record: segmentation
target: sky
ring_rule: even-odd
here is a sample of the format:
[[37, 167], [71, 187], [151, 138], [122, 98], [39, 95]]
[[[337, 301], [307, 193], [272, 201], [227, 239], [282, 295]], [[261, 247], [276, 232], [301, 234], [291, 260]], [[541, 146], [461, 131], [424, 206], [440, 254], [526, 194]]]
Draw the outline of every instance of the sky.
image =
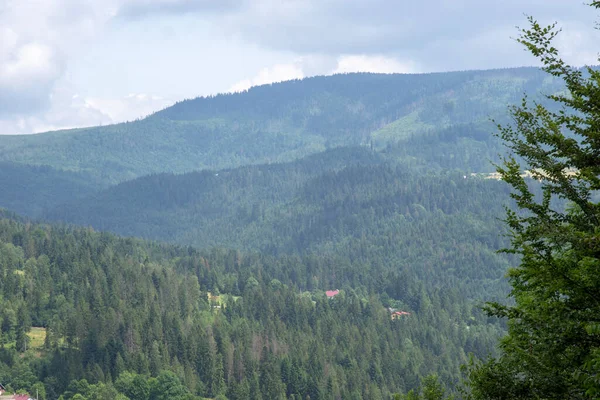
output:
[[0, 0], [0, 134], [27, 134], [67, 128], [109, 124], [141, 118], [180, 100], [219, 93], [244, 90], [252, 86], [292, 79], [349, 72], [416, 73], [537, 65], [535, 60], [513, 39], [519, 35], [517, 27], [527, 27], [527, 14], [546, 24], [556, 21], [563, 30], [556, 43], [564, 59], [574, 65], [598, 64], [600, 30], [594, 29], [598, 14], [582, 0], [206, 0]]

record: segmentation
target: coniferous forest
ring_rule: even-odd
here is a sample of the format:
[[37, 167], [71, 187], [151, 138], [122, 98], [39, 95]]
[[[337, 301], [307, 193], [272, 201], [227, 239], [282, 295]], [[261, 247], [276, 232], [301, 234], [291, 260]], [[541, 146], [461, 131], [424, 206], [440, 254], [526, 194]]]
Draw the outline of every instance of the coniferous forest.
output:
[[543, 67], [427, 74], [345, 74], [264, 85], [239, 93], [185, 100], [141, 120], [115, 125], [25, 136], [0, 136], [0, 388], [49, 400], [112, 400], [279, 399], [304, 400], [582, 399], [599, 397], [600, 342], [598, 260], [600, 170], [597, 163], [600, 72], [594, 68], [574, 68], [563, 62], [552, 44], [556, 26], [544, 28], [530, 17], [531, 28], [516, 39], [542, 61]]
[[[48, 399], [125, 397], [130, 399], [193, 398], [383, 399], [430, 390], [456, 395], [461, 385], [462, 368], [472, 356], [481, 359], [496, 352], [495, 343], [507, 328], [500, 319], [487, 317], [480, 307], [484, 299], [503, 300], [509, 288], [502, 275], [514, 259], [495, 252], [508, 243], [500, 218], [509, 199], [509, 186], [473, 169], [466, 157], [456, 169], [428, 162], [428, 155], [412, 151], [414, 159], [405, 156], [411, 145], [373, 146], [338, 147], [293, 161], [176, 174], [160, 172], [107, 187], [78, 172], [64, 172], [55, 168], [6, 164], [3, 180], [20, 191], [3, 192], [4, 206], [29, 217], [6, 213], [2, 220], [1, 355], [0, 382], [9, 382], [12, 390], [42, 391]], [[449, 146], [456, 146], [456, 133], [473, 136], [473, 130], [454, 129], [445, 132]]]

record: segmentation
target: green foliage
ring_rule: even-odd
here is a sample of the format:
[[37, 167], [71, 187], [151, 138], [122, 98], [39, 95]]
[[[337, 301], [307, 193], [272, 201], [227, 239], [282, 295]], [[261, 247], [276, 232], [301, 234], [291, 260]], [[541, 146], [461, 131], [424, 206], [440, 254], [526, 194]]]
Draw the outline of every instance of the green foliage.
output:
[[[165, 399], [381, 399], [396, 398], [438, 400], [451, 393], [470, 352], [483, 358], [506, 327], [483, 314], [475, 304], [485, 295], [503, 299], [507, 289], [500, 274], [515, 257], [495, 254], [505, 244], [497, 218], [508, 195], [507, 185], [468, 174], [487, 171], [487, 159], [497, 155], [499, 141], [486, 133], [488, 116], [497, 116], [526, 89], [557, 93], [563, 86], [535, 68], [420, 75], [348, 74], [261, 86], [242, 93], [184, 101], [143, 120], [130, 123], [22, 137], [0, 136], [0, 182], [13, 189], [0, 194], [0, 204], [24, 214], [75, 223], [118, 233], [202, 247], [198, 249], [121, 238], [87, 229], [35, 224], [0, 210], [0, 380], [19, 390], [45, 390], [46, 398], [158, 400]], [[32, 349], [27, 337], [33, 326], [46, 332], [43, 348]], [[598, 370], [597, 358], [591, 357], [584, 364], [589, 371]], [[591, 322], [583, 330], [596, 336], [597, 325]], [[341, 292], [330, 300], [323, 292], [337, 288]], [[540, 194], [540, 186], [531, 182], [527, 190]], [[409, 312], [392, 321], [390, 311]], [[209, 301], [208, 294], [219, 295], [218, 301]]]
[[[394, 269], [366, 269], [362, 261], [313, 254], [279, 257], [228, 250], [201, 251], [116, 237], [83, 229], [21, 223], [10, 219], [0, 219], [0, 315], [2, 338], [14, 338], [19, 326], [46, 326], [49, 344], [43, 349], [0, 348], [0, 379], [18, 389], [29, 390], [42, 381], [48, 398], [115, 398], [120, 395], [132, 399], [215, 397], [223, 394], [231, 400], [250, 398], [315, 398], [333, 396], [375, 399], [416, 388], [422, 376], [435, 372], [448, 384], [458, 381], [460, 364], [466, 361], [465, 349], [484, 355], [502, 330], [493, 324], [453, 287], [455, 280], [438, 277], [434, 284]], [[389, 290], [388, 301], [413, 313], [404, 319], [392, 321], [376, 290]], [[219, 313], [212, 312], [206, 293], [218, 289], [224, 305]], [[327, 299], [322, 293], [333, 286], [343, 289], [334, 299]]]
[[[561, 60], [553, 42], [557, 32], [554, 25], [543, 27], [530, 17], [531, 27], [522, 31], [519, 42], [542, 61], [545, 70], [564, 81], [567, 93], [548, 97], [558, 105], [551, 109], [523, 100], [521, 106], [512, 108], [514, 126], [501, 126], [499, 135], [511, 150], [524, 161], [524, 165], [509, 157], [499, 171], [514, 190], [513, 196], [520, 211], [508, 211], [506, 221], [511, 230], [512, 247], [507, 251], [521, 255], [520, 264], [508, 272], [515, 304], [509, 307], [492, 302], [488, 308], [490, 314], [508, 318], [509, 333], [501, 342], [502, 356], [472, 365], [469, 383], [474, 398], [490, 399], [527, 398], [561, 399], [598, 398], [600, 391], [598, 373], [600, 338], [597, 327], [600, 310], [600, 280], [598, 272], [600, 265], [600, 205], [596, 196], [600, 187], [599, 140], [600, 122], [600, 71], [591, 68], [575, 69]], [[530, 169], [542, 182], [543, 194], [536, 197], [521, 175], [521, 169]], [[557, 209], [555, 199], [567, 200], [571, 205], [565, 210]], [[592, 6], [600, 9], [600, 3], [596, 2]]]
[[47, 395], [45, 387], [43, 383], [41, 382], [37, 382], [29, 388], [29, 392], [32, 396], [36, 396], [35, 398], [38, 400], [45, 400], [47, 399]]
[[421, 384], [422, 386], [422, 394], [423, 400], [443, 400], [445, 391], [441, 384], [438, 380], [437, 376], [433, 375], [430, 375], [423, 380]]
[[0, 207], [5, 207], [21, 214], [36, 217], [40, 215], [43, 210], [50, 208], [88, 196], [104, 187], [98, 182], [84, 174], [56, 170], [49, 167], [31, 166], [4, 162], [0, 162], [0, 188], [4, 188], [0, 192]]
[[[463, 285], [466, 275], [481, 278], [482, 285], [467, 284], [466, 293], [473, 297], [472, 289], [503, 295], [498, 271], [506, 267], [506, 261], [494, 252], [504, 244], [497, 234], [503, 228], [497, 219], [503, 212], [502, 204], [509, 198], [507, 186], [498, 182], [451, 172], [423, 175], [401, 165], [389, 164], [378, 155], [362, 149], [339, 149], [288, 164], [245, 167], [232, 170], [174, 175], [157, 175], [121, 184], [86, 200], [53, 210], [46, 217], [131, 235], [205, 247], [216, 245], [259, 251], [269, 254], [326, 254], [370, 261], [371, 269], [357, 269], [345, 274], [347, 262], [339, 262], [335, 270], [336, 279], [327, 278], [330, 285], [365, 283], [376, 276], [373, 272], [387, 264], [395, 272], [406, 269], [424, 280], [434, 267], [438, 273], [454, 275], [454, 287]], [[382, 285], [373, 281], [368, 285]]]
[[[0, 160], [26, 165], [46, 165], [56, 169], [84, 173], [108, 185], [152, 173], [167, 172], [180, 173], [203, 169], [219, 169], [251, 164], [289, 161], [334, 147], [371, 144], [380, 147], [426, 132], [442, 130], [448, 127], [487, 122], [490, 116], [502, 118], [506, 105], [516, 102], [524, 90], [554, 93], [562, 88], [534, 67], [502, 70], [454, 72], [435, 74], [350, 74], [310, 78], [251, 88], [246, 92], [205, 97], [184, 101], [142, 120], [114, 125], [30, 135], [0, 137]], [[463, 142], [449, 147], [450, 155], [465, 146]], [[481, 149], [481, 143], [473, 143], [474, 149]], [[436, 145], [432, 140], [427, 146]]]
[[441, 400], [454, 398], [445, 396], [445, 390], [443, 386], [436, 375], [427, 375], [421, 382], [421, 384], [419, 388], [409, 390], [405, 395], [397, 394], [394, 395], [393, 400]]

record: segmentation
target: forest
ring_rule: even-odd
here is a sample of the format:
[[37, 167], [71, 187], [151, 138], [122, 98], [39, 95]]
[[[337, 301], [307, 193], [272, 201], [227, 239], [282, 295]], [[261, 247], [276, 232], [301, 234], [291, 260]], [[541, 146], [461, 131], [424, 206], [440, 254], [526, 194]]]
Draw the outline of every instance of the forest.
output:
[[[425, 133], [444, 136], [443, 130], [452, 127], [474, 126], [460, 131], [479, 129], [479, 136], [466, 139], [478, 152], [492, 140], [490, 119], [506, 120], [506, 105], [519, 102], [524, 92], [531, 93], [534, 99], [544, 100], [542, 94], [551, 94], [562, 90], [564, 84], [535, 68], [515, 68], [497, 70], [452, 72], [425, 74], [385, 74], [357, 73], [315, 77], [255, 87], [245, 92], [204, 97], [183, 101], [141, 120], [114, 125], [44, 133], [36, 135], [0, 135], [0, 161], [27, 165], [46, 166], [54, 169], [85, 174], [104, 185], [114, 184], [153, 173], [167, 172], [180, 173], [204, 169], [222, 169], [248, 165], [291, 161], [336, 147], [365, 145], [383, 148]], [[492, 170], [486, 162], [486, 156], [497, 156], [501, 147], [497, 144], [477, 162], [477, 166]], [[459, 152], [465, 139], [447, 145]]]
[[600, 206], [599, 127], [600, 69], [569, 67], [552, 44], [557, 26], [542, 27], [532, 18], [517, 40], [542, 61], [543, 67], [427, 74], [344, 74], [259, 86], [243, 92], [185, 100], [141, 120], [122, 124], [24, 136], [0, 136], [0, 384], [9, 392], [36, 394], [41, 400], [224, 400], [261, 399], [302, 400], [587, 399], [600, 397], [599, 244]]
[[[295, 161], [179, 174], [153, 174], [103, 189], [78, 190], [95, 186], [76, 172], [63, 172], [47, 167], [21, 166], [4, 169], [6, 183], [20, 183], [21, 191], [5, 204], [18, 212], [55, 222], [42, 224], [6, 212], [1, 225], [1, 355], [0, 382], [9, 382], [12, 390], [43, 391], [45, 398], [125, 398], [134, 399], [193, 398], [383, 399], [429, 390], [457, 395], [463, 373], [460, 368], [472, 357], [483, 358], [495, 352], [494, 344], [507, 327], [497, 319], [487, 317], [479, 307], [484, 299], [503, 299], [509, 289], [502, 277], [512, 258], [495, 253], [507, 241], [498, 235], [503, 204], [508, 202], [508, 186], [485, 176], [409, 162], [398, 154], [400, 147], [373, 148], [339, 147]], [[169, 245], [129, 238], [120, 238], [97, 230], [174, 243]], [[88, 228], [61, 225], [65, 221]], [[325, 294], [338, 290], [332, 299]]]
[[[435, 393], [438, 399], [461, 395], [465, 373], [460, 367], [498, 352], [494, 344], [508, 329], [501, 319], [487, 316], [480, 307], [485, 300], [504, 300], [509, 289], [504, 273], [518, 258], [496, 252], [509, 243], [501, 219], [506, 205], [512, 207], [509, 186], [488, 177], [491, 159], [498, 160], [499, 140], [490, 134], [481, 114], [465, 113], [459, 101], [450, 119], [404, 117], [364, 137], [370, 122], [362, 120], [364, 132], [350, 140], [339, 121], [324, 119], [309, 124], [327, 134], [332, 146], [262, 164], [260, 156], [231, 168], [187, 172], [156, 162], [165, 172], [144, 168], [147, 175], [128, 180], [136, 174], [99, 164], [94, 171], [49, 162], [43, 166], [7, 160], [0, 169], [0, 180], [12, 190], [0, 192], [0, 205], [19, 215], [6, 211], [0, 225], [0, 382], [14, 390], [42, 392], [45, 399], [217, 399], [386, 399]], [[473, 79], [473, 74], [418, 76], [353, 75], [318, 78], [259, 88], [250, 92], [180, 103], [138, 124], [162, 118], [178, 121], [224, 113], [224, 118], [267, 122], [298, 108], [280, 110], [257, 100], [281, 96], [294, 104], [304, 96], [322, 96], [323, 89], [378, 104], [373, 89], [383, 95], [391, 78], [406, 86], [405, 102], [427, 81], [433, 92]], [[483, 72], [506, 83], [515, 72], [527, 74], [534, 83], [539, 70]], [[337, 102], [324, 96], [317, 102], [328, 108]], [[531, 181], [532, 191], [541, 193], [540, 185]], [[507, 91], [505, 83], [489, 89]], [[341, 85], [350, 79], [354, 86]]]
[[[225, 396], [230, 399], [265, 398], [355, 398], [382, 399], [418, 388], [423, 377], [434, 377], [432, 383], [451, 393], [461, 375], [460, 365], [466, 363], [470, 353], [484, 358], [504, 328], [486, 315], [460, 292], [441, 281], [434, 285], [405, 271], [387, 271], [378, 294], [369, 278], [383, 274], [365, 271], [364, 265], [339, 257], [312, 255], [279, 257], [221, 249], [203, 251], [135, 239], [127, 239], [87, 229], [33, 223], [6, 215], [0, 221], [0, 289], [1, 293], [0, 380], [15, 390], [43, 390], [45, 398], [90, 398], [179, 399]], [[30, 333], [43, 328], [43, 339], [34, 344]], [[409, 313], [393, 320], [390, 309]], [[337, 287], [340, 291], [330, 299], [324, 292]]]

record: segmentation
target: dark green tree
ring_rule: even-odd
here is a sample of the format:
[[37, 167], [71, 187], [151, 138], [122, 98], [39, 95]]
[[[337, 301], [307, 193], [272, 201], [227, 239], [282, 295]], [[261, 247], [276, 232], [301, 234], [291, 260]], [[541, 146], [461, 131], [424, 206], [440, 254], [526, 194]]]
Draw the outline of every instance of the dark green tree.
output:
[[422, 384], [422, 389], [421, 387], [422, 395], [424, 400], [440, 400], [444, 399], [444, 395], [445, 391], [442, 385], [439, 381], [437, 375], [430, 375], [423, 379]]
[[[495, 399], [563, 399], [598, 398], [600, 394], [600, 238], [600, 205], [597, 198], [600, 185], [600, 70], [593, 68], [574, 68], [561, 59], [553, 41], [559, 32], [554, 24], [545, 28], [529, 17], [530, 27], [522, 30], [518, 42], [541, 61], [546, 72], [564, 81], [565, 91], [547, 96], [553, 103], [547, 107], [525, 100], [511, 110], [514, 123], [510, 126], [499, 126], [499, 136], [513, 152], [498, 169], [504, 181], [511, 185], [517, 209], [508, 211], [506, 221], [510, 229], [511, 247], [506, 251], [520, 255], [520, 264], [508, 272], [514, 305], [488, 304], [487, 312], [508, 319], [509, 333], [501, 342], [502, 356], [482, 363], [473, 363], [469, 373], [468, 385], [474, 398]], [[542, 183], [543, 195], [533, 195], [526, 171]], [[600, 8], [600, 2], [594, 1], [589, 5], [595, 9]]]

